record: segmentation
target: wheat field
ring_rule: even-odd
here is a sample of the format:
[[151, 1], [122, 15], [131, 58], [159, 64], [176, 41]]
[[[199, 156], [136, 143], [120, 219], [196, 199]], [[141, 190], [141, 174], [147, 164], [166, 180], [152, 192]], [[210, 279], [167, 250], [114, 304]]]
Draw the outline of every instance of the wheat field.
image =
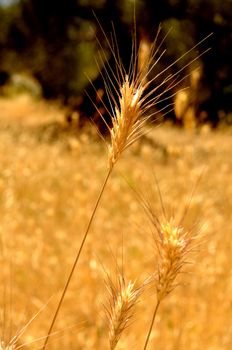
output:
[[[148, 349], [169, 350], [230, 350], [232, 346], [232, 245], [231, 236], [232, 184], [231, 180], [232, 162], [231, 152], [232, 146], [231, 130], [212, 130], [206, 127], [196, 131], [184, 131], [167, 124], [152, 128], [148, 137], [144, 137], [126, 151], [116, 165], [105, 191], [92, 226], [79, 263], [79, 269], [75, 272], [47, 347], [48, 349], [83, 350], [109, 349], [108, 329], [104, 308], [107, 297], [105, 282], [106, 273], [115, 273], [120, 266], [127, 279], [141, 283], [154, 271], [156, 264], [155, 244], [149, 222], [136, 193], [142, 193], [152, 204], [158, 216], [162, 218], [162, 207], [157, 188], [158, 183], [165, 209], [170, 215], [181, 216], [191, 196], [192, 190], [196, 187], [186, 217], [184, 226], [198, 231], [201, 237], [199, 246], [189, 259], [191, 263], [179, 277], [178, 286], [163, 302], [157, 314]], [[81, 131], [71, 130], [62, 122], [63, 111], [57, 107], [22, 96], [10, 100], [1, 98], [0, 103], [1, 118], [0, 133], [0, 246], [1, 282], [0, 286], [1, 340], [7, 343], [31, 320], [31, 322], [22, 334], [15, 348], [41, 349], [58, 301], [77, 251], [107, 169], [107, 152], [104, 144], [90, 127]], [[155, 294], [152, 286], [148, 286], [141, 296], [130, 324], [123, 334], [117, 346], [118, 350], [143, 349], [155, 303]]]

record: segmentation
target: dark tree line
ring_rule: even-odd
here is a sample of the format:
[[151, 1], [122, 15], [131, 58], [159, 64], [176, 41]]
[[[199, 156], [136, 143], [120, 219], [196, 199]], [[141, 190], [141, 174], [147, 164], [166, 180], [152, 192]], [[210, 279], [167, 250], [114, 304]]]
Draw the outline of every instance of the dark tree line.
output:
[[[131, 43], [131, 28], [133, 24], [133, 1], [125, 0], [114, 1], [106, 0], [18, 0], [7, 6], [0, 5], [0, 64], [1, 74], [4, 79], [4, 72], [11, 74], [15, 72], [26, 71], [35, 77], [40, 82], [45, 98], [59, 98], [65, 103], [77, 104], [83, 110], [83, 114], [89, 114], [94, 113], [83, 96], [83, 92], [86, 87], [93, 94], [84, 73], [85, 72], [95, 81], [97, 89], [103, 87], [95, 61], [95, 57], [99, 48], [96, 42], [96, 35], [104, 48], [106, 48], [106, 40], [93, 14], [92, 9], [101, 23], [108, 36], [112, 28], [112, 21], [116, 29], [119, 49], [125, 66], [129, 66]], [[142, 0], [136, 2], [136, 17], [138, 37], [153, 40], [159, 24], [162, 23], [165, 33], [170, 27], [174, 27], [166, 41], [168, 53], [164, 60], [160, 62], [159, 70], [163, 68], [210, 33], [214, 33], [201, 50], [211, 46], [211, 53], [201, 56], [202, 75], [198, 90], [198, 109], [206, 112], [207, 117], [216, 125], [220, 117], [226, 118], [231, 112], [232, 86], [231, 73], [232, 52], [231, 48], [232, 28], [232, 0], [158, 0]], [[173, 70], [179, 69], [185, 62], [174, 65]], [[108, 50], [106, 54], [110, 61], [110, 54]], [[198, 55], [197, 50], [193, 54]]]

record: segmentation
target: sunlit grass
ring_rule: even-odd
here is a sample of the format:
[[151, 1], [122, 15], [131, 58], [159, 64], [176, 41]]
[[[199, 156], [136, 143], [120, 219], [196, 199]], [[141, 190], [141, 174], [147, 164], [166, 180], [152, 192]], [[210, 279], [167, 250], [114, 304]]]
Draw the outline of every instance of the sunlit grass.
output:
[[[203, 350], [230, 350], [232, 346], [232, 330], [231, 326], [232, 310], [232, 253], [231, 232], [232, 186], [231, 177], [232, 165], [231, 152], [232, 144], [230, 132], [189, 133], [166, 126], [153, 129], [150, 134], [153, 144], [145, 139], [130, 149], [117, 166], [103, 198], [103, 202], [95, 220], [81, 259], [77, 278], [73, 279], [56, 326], [62, 332], [51, 337], [49, 349], [108, 349], [107, 326], [102, 305], [105, 300], [104, 275], [102, 264], [107, 270], [116, 264], [113, 256], [121, 262], [123, 241], [125, 275], [132, 280], [143, 281], [154, 269], [154, 243], [144, 212], [124, 178], [135, 188], [153, 198], [156, 211], [161, 213], [160, 204], [153, 175], [155, 171], [167, 211], [182, 212], [204, 167], [204, 174], [193, 197], [186, 221], [188, 227], [199, 219], [204, 242], [197, 254], [197, 264], [188, 268], [191, 273], [182, 276], [183, 285], [175, 291], [161, 307], [151, 339], [150, 348], [156, 347], [160, 350], [176, 349]], [[33, 322], [22, 337], [22, 344], [46, 335], [60, 292], [63, 287], [80, 242], [81, 234], [85, 228], [105, 172], [107, 157], [103, 144], [92, 137], [85, 131], [76, 139], [71, 133], [51, 140], [41, 135], [41, 127], [44, 123], [42, 113], [41, 118], [35, 117], [36, 123], [27, 123], [27, 118], [32, 120], [37, 104], [31, 105], [29, 111], [25, 106], [19, 114], [19, 105], [14, 103], [21, 123], [3, 116], [0, 131], [0, 171], [1, 299], [1, 310], [5, 310], [6, 317], [1, 317], [1, 337], [4, 327], [6, 340], [27, 323], [50, 298], [49, 303]], [[135, 320], [119, 342], [118, 349], [142, 349], [149, 325], [153, 291], [148, 290], [143, 296], [136, 313]], [[60, 113], [55, 110], [49, 110], [51, 120]], [[38, 349], [41, 341], [28, 348]]]

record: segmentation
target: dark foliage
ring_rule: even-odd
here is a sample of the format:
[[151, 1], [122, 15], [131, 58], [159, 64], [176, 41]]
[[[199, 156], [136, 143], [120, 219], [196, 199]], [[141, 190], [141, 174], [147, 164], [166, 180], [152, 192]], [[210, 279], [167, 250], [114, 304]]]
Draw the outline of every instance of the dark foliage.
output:
[[[112, 32], [112, 21], [116, 29], [118, 44], [122, 60], [125, 66], [129, 67], [131, 50], [131, 35], [133, 24], [133, 3], [126, 0], [115, 1], [105, 0], [19, 0], [8, 6], [0, 7], [0, 51], [1, 57], [0, 70], [8, 75], [16, 72], [25, 71], [29, 72], [40, 82], [45, 98], [61, 99], [65, 104], [70, 104], [71, 108], [80, 110], [82, 123], [84, 117], [94, 117], [94, 109], [84, 95], [84, 88], [101, 109], [98, 97], [86, 78], [84, 72], [90, 76], [97, 90], [104, 88], [98, 68], [95, 63], [98, 48], [96, 41], [96, 35], [109, 60], [112, 60], [103, 34], [93, 14], [92, 9], [102, 25], [107, 36]], [[167, 0], [157, 1], [148, 0], [136, 2], [136, 17], [138, 37], [153, 40], [159, 23], [163, 24], [164, 34], [172, 25], [173, 29], [166, 42], [168, 53], [158, 68], [162, 69], [204, 37], [213, 32], [213, 36], [205, 44], [202, 50], [208, 47], [212, 48], [211, 53], [201, 56], [202, 75], [198, 90], [196, 115], [200, 115], [204, 111], [207, 119], [215, 126], [222, 117], [226, 120], [227, 115], [232, 111], [232, 92], [231, 71], [232, 53], [231, 48], [232, 26], [232, 4], [231, 0]], [[173, 71], [178, 70], [186, 62], [181, 62], [172, 67]], [[1, 75], [1, 83], [5, 76]], [[195, 56], [199, 53], [194, 51]]]

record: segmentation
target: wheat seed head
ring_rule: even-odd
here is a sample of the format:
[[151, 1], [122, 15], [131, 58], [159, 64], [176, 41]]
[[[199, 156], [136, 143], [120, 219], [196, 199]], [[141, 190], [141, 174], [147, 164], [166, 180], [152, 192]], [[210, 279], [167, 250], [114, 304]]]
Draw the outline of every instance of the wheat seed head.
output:
[[119, 102], [115, 109], [115, 115], [112, 121], [113, 126], [110, 131], [111, 139], [111, 144], [109, 147], [109, 162], [111, 169], [120, 156], [123, 151], [132, 143], [137, 136], [141, 128], [142, 124], [142, 112], [141, 105], [142, 101], [141, 98], [145, 87], [141, 83], [141, 85], [136, 86], [134, 82], [130, 82], [129, 78], [127, 75], [123, 84], [120, 89], [120, 93]]
[[110, 129], [111, 143], [108, 148], [109, 160], [109, 167], [112, 168], [119, 158], [123, 151], [127, 148], [143, 134], [143, 127], [148, 117], [146, 113], [150, 107], [147, 101], [146, 90], [149, 85], [148, 76], [148, 69], [152, 59], [153, 46], [150, 51], [144, 58], [143, 65], [139, 61], [139, 57], [136, 53], [132, 54], [131, 63], [131, 71], [126, 72], [119, 58], [117, 83], [118, 87], [117, 99], [113, 98], [114, 104], [112, 112], [112, 126]]
[[[191, 52], [209, 37], [205, 38], [176, 60], [160, 71], [155, 71], [158, 63], [164, 55], [167, 50], [162, 48], [164, 42], [168, 34], [160, 39], [161, 25], [158, 29], [154, 42], [150, 44], [146, 43], [145, 48], [143, 41], [137, 46], [136, 25], [134, 22], [134, 33], [132, 39], [132, 46], [130, 64], [128, 69], [125, 68], [121, 59], [114, 27], [110, 37], [107, 36], [98, 20], [97, 20], [104, 36], [110, 53], [116, 66], [112, 67], [108, 62], [108, 58], [99, 40], [98, 41], [103, 53], [100, 56], [100, 61], [99, 66], [104, 66], [105, 74], [101, 72], [105, 85], [106, 92], [109, 102], [111, 108], [107, 107], [101, 97], [100, 99], [111, 118], [110, 124], [106, 121], [100, 110], [95, 106], [106, 125], [110, 133], [111, 141], [108, 147], [109, 168], [112, 169], [125, 149], [135, 142], [140, 136], [144, 134], [144, 124], [158, 113], [158, 104], [167, 100], [164, 94], [172, 91], [171, 97], [175, 96], [176, 92], [173, 92], [187, 76], [179, 78], [179, 73], [188, 67], [202, 55], [198, 55], [178, 71], [173, 74], [168, 73], [169, 69]], [[164, 116], [173, 109], [173, 103], [166, 103], [159, 111]], [[205, 50], [203, 54], [209, 50]]]
[[110, 349], [114, 350], [123, 332], [128, 326], [131, 319], [134, 313], [134, 309], [140, 295], [142, 291], [142, 287], [136, 287], [133, 281], [126, 282], [123, 276], [119, 274], [114, 281], [110, 276], [107, 276], [106, 286], [109, 294], [108, 303], [105, 308], [107, 316], [108, 321], [109, 333], [109, 341]]
[[[104, 52], [100, 59], [101, 61], [100, 66], [104, 66], [105, 74], [103, 74], [107, 96], [110, 104], [110, 108], [105, 105], [103, 99], [102, 102], [111, 119], [110, 126], [107, 122], [99, 109], [98, 111], [109, 131], [111, 140], [108, 148], [109, 168], [112, 169], [122, 153], [144, 133], [143, 128], [147, 120], [154, 116], [155, 112], [151, 112], [158, 100], [160, 101], [161, 96], [171, 88], [171, 84], [169, 84], [172, 79], [170, 76], [164, 78], [162, 83], [148, 90], [151, 83], [157, 78], [160, 73], [149, 80], [150, 73], [164, 53], [160, 52], [163, 41], [157, 45], [157, 39], [161, 29], [159, 29], [154, 43], [146, 46], [146, 52], [137, 47], [137, 39], [135, 33], [132, 39], [132, 46], [130, 64], [128, 70], [125, 69], [121, 60], [115, 31], [113, 27], [113, 32], [110, 40], [106, 35], [102, 29], [107, 45], [115, 63], [115, 67], [110, 66], [107, 62], [107, 58]], [[160, 92], [155, 94], [158, 90]], [[139, 46], [142, 47], [143, 43]]]
[[166, 221], [160, 225], [158, 238], [157, 242], [157, 246], [159, 255], [158, 262], [158, 272], [156, 282], [157, 297], [159, 301], [160, 301], [172, 291], [176, 286], [176, 279], [178, 275], [182, 270], [183, 267], [187, 262], [186, 258], [191, 250], [191, 246], [194, 239], [194, 237], [188, 234], [190, 233], [184, 230], [184, 228], [179, 225], [176, 225], [174, 220], [172, 217], [170, 220]]
[[164, 205], [162, 196], [156, 179], [156, 184], [158, 188], [159, 199], [161, 203], [162, 213], [161, 215], [157, 215], [153, 200], [147, 199], [141, 195], [137, 194], [151, 225], [151, 229], [155, 244], [154, 256], [156, 257], [156, 271], [150, 276], [150, 282], [155, 282], [158, 302], [165, 298], [178, 285], [177, 278], [180, 273], [184, 272], [184, 268], [189, 262], [190, 256], [198, 247], [202, 242], [195, 224], [187, 230], [184, 224], [189, 207], [196, 187], [194, 188], [189, 201], [184, 207], [180, 216], [169, 215]]

